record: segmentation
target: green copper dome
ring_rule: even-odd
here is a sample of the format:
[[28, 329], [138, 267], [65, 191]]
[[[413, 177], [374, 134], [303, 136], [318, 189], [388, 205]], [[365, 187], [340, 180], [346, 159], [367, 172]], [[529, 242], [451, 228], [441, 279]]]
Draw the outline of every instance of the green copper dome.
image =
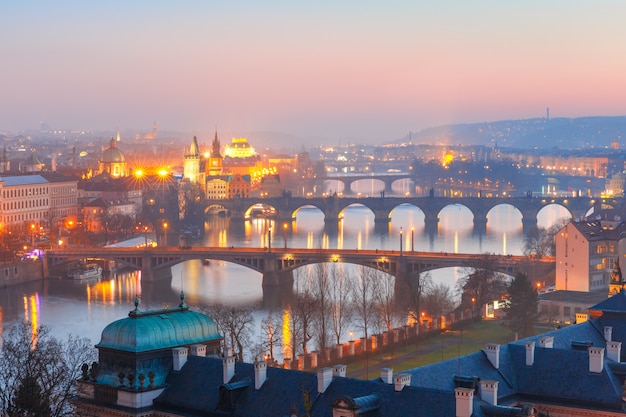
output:
[[160, 310], [147, 311], [143, 312], [136, 309], [130, 312], [128, 317], [111, 323], [102, 331], [100, 343], [95, 347], [134, 352], [143, 352], [170, 348], [200, 343], [206, 343], [213, 340], [221, 339], [214, 321], [209, 317], [198, 312], [190, 311], [183, 302], [179, 307]]

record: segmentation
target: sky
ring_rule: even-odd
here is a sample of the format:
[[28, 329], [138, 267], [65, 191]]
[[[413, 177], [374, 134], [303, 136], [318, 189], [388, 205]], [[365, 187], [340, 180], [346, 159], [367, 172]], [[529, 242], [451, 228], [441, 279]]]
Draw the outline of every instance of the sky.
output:
[[161, 130], [188, 132], [278, 132], [321, 142], [385, 143], [422, 129], [447, 124], [544, 117], [548, 106], [552, 117], [570, 117], [626, 114], [626, 1], [530, 0], [519, 1], [415, 0], [218, 1], [214, 0], [162, 1], [158, 0], [56, 1], [4, 0], [0, 6], [0, 131], [18, 132], [27, 129], [37, 129], [42, 121], [54, 129], [103, 130], [150, 129], [155, 121]]

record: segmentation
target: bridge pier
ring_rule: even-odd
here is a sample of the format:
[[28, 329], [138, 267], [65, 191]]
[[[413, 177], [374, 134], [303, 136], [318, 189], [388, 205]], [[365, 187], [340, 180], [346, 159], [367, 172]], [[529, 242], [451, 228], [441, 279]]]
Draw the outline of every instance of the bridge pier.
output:
[[171, 280], [172, 278], [171, 268], [168, 267], [164, 268], [158, 268], [156, 269], [152, 268], [148, 265], [141, 268], [141, 282], [151, 282], [165, 280]]
[[536, 216], [532, 217], [522, 217], [522, 226], [523, 234], [528, 234], [536, 231], [538, 227], [537, 225], [538, 221]]
[[475, 215], [473, 220], [474, 226], [474, 233], [477, 234], [482, 234], [486, 233], [487, 224], [487, 220], [486, 216], [482, 217]]
[[430, 233], [438, 231], [438, 227], [439, 219], [437, 214], [433, 214], [426, 211], [424, 211], [425, 215], [424, 221], [425, 223], [425, 230]]
[[264, 288], [269, 287], [293, 287], [293, 274], [292, 270], [268, 270], [263, 272], [262, 281], [262, 285]]

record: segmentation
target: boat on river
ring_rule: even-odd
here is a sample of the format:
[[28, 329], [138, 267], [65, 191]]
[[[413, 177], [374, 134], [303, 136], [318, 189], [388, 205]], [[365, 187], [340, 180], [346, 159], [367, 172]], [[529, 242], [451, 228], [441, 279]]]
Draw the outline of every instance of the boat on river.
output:
[[82, 280], [101, 277], [103, 269], [99, 265], [94, 263], [89, 263], [91, 264], [81, 265], [74, 269], [68, 271], [67, 276], [72, 279], [77, 280]]

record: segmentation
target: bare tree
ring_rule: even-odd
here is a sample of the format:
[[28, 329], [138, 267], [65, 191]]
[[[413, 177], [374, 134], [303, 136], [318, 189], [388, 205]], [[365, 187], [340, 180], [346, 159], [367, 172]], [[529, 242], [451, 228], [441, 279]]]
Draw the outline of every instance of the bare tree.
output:
[[435, 318], [439, 318], [453, 309], [454, 305], [452, 290], [448, 285], [441, 283], [429, 287], [424, 298], [424, 303], [425, 309], [429, 312], [431, 317]]
[[311, 291], [310, 284], [306, 278], [306, 274], [297, 276], [295, 280], [296, 286], [295, 293], [287, 308], [289, 320], [288, 324], [290, 341], [288, 345], [290, 349], [293, 358], [299, 353], [308, 353], [308, 343], [313, 337], [312, 333], [316, 314], [318, 307]]
[[343, 268], [340, 272], [337, 268], [333, 268], [330, 289], [330, 296], [331, 300], [330, 307], [330, 315], [332, 332], [335, 339], [335, 343], [339, 344], [344, 333], [351, 323], [353, 310], [350, 301], [351, 296], [350, 291], [349, 277], [345, 274]]
[[271, 361], [275, 362], [274, 349], [280, 347], [282, 342], [281, 333], [280, 331], [281, 327], [280, 318], [270, 311], [267, 316], [261, 321], [261, 338], [260, 349], [263, 354], [268, 353]]
[[420, 318], [420, 314], [422, 307], [422, 302], [425, 294], [432, 285], [432, 278], [429, 272], [417, 272], [409, 275], [409, 282], [406, 283], [406, 293], [408, 301], [406, 306], [408, 310], [408, 317], [419, 324]]
[[498, 299], [506, 290], [507, 283], [503, 274], [497, 272], [495, 264], [490, 253], [482, 255], [477, 255], [466, 271], [466, 277], [458, 282], [462, 293], [462, 303], [471, 307], [473, 314], [476, 313], [476, 309], [493, 300]]
[[236, 348], [237, 358], [238, 361], [243, 361], [244, 353], [244, 348], [249, 345], [251, 338], [251, 328], [254, 324], [254, 319], [252, 315], [252, 309], [246, 306], [234, 307], [228, 307], [220, 305], [216, 305], [208, 307], [206, 312], [216, 323], [218, 329], [230, 343], [231, 347]]
[[[355, 313], [358, 319], [358, 325], [363, 331], [363, 332], [366, 341], [369, 336], [369, 330], [375, 317], [376, 306], [374, 301], [378, 290], [378, 283], [376, 275], [376, 269], [361, 267], [358, 274], [351, 282], [351, 291], [353, 304]], [[367, 349], [365, 344], [364, 349]]]
[[395, 288], [395, 278], [392, 276], [381, 271], [373, 270], [372, 274], [374, 275], [377, 283], [377, 290], [374, 295], [375, 305], [378, 313], [377, 317], [381, 325], [380, 327], [388, 331], [390, 331], [399, 324], [402, 314], [402, 310], [400, 309], [396, 299]]
[[314, 266], [310, 278], [311, 295], [315, 301], [317, 308], [314, 310], [315, 314], [315, 332], [318, 347], [321, 352], [325, 352], [325, 349], [328, 345], [330, 336], [329, 331], [331, 297], [330, 293], [331, 281], [330, 270], [329, 265], [320, 263]]
[[73, 415], [73, 407], [69, 400], [75, 395], [75, 382], [81, 374], [81, 365], [95, 361], [96, 353], [88, 339], [69, 335], [67, 341], [61, 341], [50, 335], [49, 329], [45, 327], [33, 328], [32, 324], [24, 322], [12, 328], [3, 335], [0, 353], [0, 409], [2, 415], [44, 415], [54, 417]]
[[561, 218], [549, 228], [538, 228], [531, 232], [523, 236], [523, 253], [526, 255], [535, 255], [539, 257], [548, 256], [554, 256], [556, 252], [556, 248], [555, 237], [559, 230], [566, 226], [570, 220], [569, 218]]

